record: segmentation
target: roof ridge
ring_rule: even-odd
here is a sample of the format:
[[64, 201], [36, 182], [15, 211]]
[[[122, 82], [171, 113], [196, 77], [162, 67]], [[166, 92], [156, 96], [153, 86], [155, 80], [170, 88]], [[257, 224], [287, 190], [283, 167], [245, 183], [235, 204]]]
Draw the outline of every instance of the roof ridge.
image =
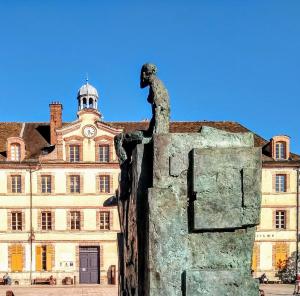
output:
[[[224, 122], [228, 123], [228, 122], [237, 124], [241, 125], [241, 124], [235, 121], [227, 120], [220, 121], [216, 121], [210, 120], [211, 121], [205, 120], [172, 120], [169, 122], [173, 123], [182, 122], [193, 123], [200, 122], [202, 123], [207, 122], [220, 123], [224, 123]], [[107, 123], [138, 123], [147, 122], [151, 120], [142, 120], [140, 121], [104, 121]]]

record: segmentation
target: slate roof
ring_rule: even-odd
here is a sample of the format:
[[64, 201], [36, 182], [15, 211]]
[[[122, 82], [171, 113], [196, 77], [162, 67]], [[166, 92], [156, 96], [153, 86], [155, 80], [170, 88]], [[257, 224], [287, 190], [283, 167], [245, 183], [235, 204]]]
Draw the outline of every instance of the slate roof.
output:
[[[26, 148], [26, 159], [32, 159], [36, 158], [40, 155], [43, 148], [50, 147], [50, 126], [48, 122], [33, 122], [25, 123], [24, 130], [22, 131], [22, 123], [14, 122], [0, 122], [0, 160], [6, 158], [6, 142], [8, 137], [20, 137], [22, 132], [22, 137], [24, 140]], [[196, 133], [200, 131], [202, 126], [208, 126], [234, 133], [241, 132], [251, 132], [251, 131], [237, 122], [225, 121], [178, 121], [170, 123], [170, 133]], [[137, 130], [147, 130], [150, 121], [142, 121], [140, 122], [105, 122], [103, 123], [114, 128], [122, 129], [126, 132]], [[256, 134], [254, 134], [255, 146], [262, 147], [264, 161], [274, 161], [270, 156], [270, 146], [268, 141]], [[300, 161], [300, 156], [292, 153], [290, 161]], [[66, 122], [62, 124], [65, 126], [70, 125], [70, 123]]]
[[[235, 133], [242, 132], [252, 132], [240, 124], [236, 122], [226, 121], [192, 121], [194, 122], [186, 121], [177, 121], [175, 122], [171, 122], [170, 127], [170, 133], [195, 133], [200, 132], [202, 126], [208, 126], [212, 127], [226, 131]], [[136, 130], [144, 130], [148, 128], [149, 122], [147, 121], [140, 122], [106, 122], [113, 127], [117, 128], [121, 128], [128, 132]], [[255, 141], [255, 146], [263, 146], [269, 142], [254, 133]]]

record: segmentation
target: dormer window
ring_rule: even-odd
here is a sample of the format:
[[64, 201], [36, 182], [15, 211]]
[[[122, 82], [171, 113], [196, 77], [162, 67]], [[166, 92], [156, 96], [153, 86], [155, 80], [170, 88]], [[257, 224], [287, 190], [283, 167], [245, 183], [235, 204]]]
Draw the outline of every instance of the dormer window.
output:
[[23, 139], [19, 137], [11, 137], [7, 139], [6, 147], [7, 155], [7, 160], [10, 161], [23, 161], [25, 157], [25, 144]]
[[10, 152], [11, 160], [14, 161], [20, 161], [21, 157], [21, 148], [20, 144], [16, 143], [12, 143], [10, 146]]
[[272, 147], [272, 155], [273, 159], [280, 161], [284, 160], [288, 160], [290, 155], [290, 139], [288, 136], [282, 135], [278, 135], [280, 136], [274, 136], [271, 141]]
[[284, 142], [277, 142], [276, 145], [276, 159], [286, 159], [286, 143]]

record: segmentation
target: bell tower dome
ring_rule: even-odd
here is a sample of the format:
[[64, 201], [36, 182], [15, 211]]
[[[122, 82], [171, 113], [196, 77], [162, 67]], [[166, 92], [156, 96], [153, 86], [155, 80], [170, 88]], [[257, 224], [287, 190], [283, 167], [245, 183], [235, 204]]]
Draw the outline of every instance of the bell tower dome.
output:
[[79, 88], [77, 96], [78, 104], [78, 111], [80, 111], [86, 109], [93, 109], [97, 110], [98, 108], [98, 98], [99, 98], [98, 94], [97, 89], [90, 84], [88, 83], [88, 79], [87, 79], [85, 84]]

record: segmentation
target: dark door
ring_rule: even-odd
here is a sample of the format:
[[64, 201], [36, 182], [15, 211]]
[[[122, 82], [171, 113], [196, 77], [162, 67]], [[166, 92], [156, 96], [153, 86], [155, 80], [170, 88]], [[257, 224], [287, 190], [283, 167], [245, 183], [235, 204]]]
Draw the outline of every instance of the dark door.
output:
[[91, 284], [99, 284], [99, 248], [97, 247], [80, 247], [80, 271], [79, 273], [80, 277], [79, 281], [80, 283]]

